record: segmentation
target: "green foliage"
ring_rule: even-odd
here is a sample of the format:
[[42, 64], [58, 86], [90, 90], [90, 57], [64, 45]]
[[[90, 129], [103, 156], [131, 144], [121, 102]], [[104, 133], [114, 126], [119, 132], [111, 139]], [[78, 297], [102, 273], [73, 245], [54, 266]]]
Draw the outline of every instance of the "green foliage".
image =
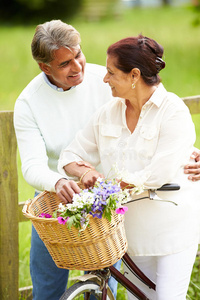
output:
[[187, 300], [199, 300], [200, 298], [200, 264], [200, 252], [198, 252], [195, 263], [193, 269], [190, 284], [188, 291], [188, 293]]
[[67, 224], [68, 224], [68, 227], [70, 230], [73, 225], [75, 228], [80, 228], [79, 223], [80, 225], [81, 214], [77, 214], [75, 215], [73, 217], [73, 215], [69, 217]]
[[11, 24], [32, 24], [36, 22], [38, 23], [47, 21], [48, 19], [52, 19], [64, 17], [71, 17], [77, 13], [80, 8], [82, 0], [34, 0], [26, 1], [28, 0], [2, 0], [0, 14], [0, 19], [2, 23]]
[[193, 25], [196, 26], [200, 26], [200, 0], [196, 0], [195, 2], [196, 4], [194, 8], [193, 7], [195, 15], [193, 22]]
[[29, 256], [30, 250], [31, 230], [31, 222], [26, 222], [22, 223], [19, 223], [19, 266], [20, 264], [19, 273], [19, 286], [22, 287], [28, 286], [32, 285], [29, 270], [29, 264], [30, 260]]

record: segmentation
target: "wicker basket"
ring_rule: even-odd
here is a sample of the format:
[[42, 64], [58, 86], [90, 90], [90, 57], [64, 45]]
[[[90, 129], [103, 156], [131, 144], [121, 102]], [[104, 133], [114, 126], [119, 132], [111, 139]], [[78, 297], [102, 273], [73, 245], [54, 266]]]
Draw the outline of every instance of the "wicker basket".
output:
[[40, 218], [39, 215], [42, 213], [52, 214], [58, 207], [58, 205], [61, 201], [55, 193], [43, 192], [33, 199], [26, 202], [23, 208], [24, 215], [31, 220], [41, 239], [42, 239], [54, 261], [59, 268], [75, 270], [92, 270], [104, 268], [112, 265], [120, 259], [125, 253], [127, 249], [127, 242], [124, 227], [124, 217], [113, 212], [111, 222], [104, 218], [100, 219], [90, 216], [90, 225], [80, 235], [78, 229], [73, 227], [69, 230], [66, 225], [59, 224], [57, 219]]

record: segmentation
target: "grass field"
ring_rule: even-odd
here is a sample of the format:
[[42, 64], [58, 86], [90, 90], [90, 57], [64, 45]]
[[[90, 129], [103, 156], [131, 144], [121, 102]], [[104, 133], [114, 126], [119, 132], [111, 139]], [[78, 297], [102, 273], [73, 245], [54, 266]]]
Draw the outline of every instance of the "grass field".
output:
[[[153, 8], [124, 10], [118, 19], [104, 19], [106, 20], [91, 23], [79, 19], [67, 20], [62, 20], [71, 24], [81, 33], [82, 41], [82, 48], [88, 62], [96, 63], [105, 65], [106, 50], [109, 45], [121, 38], [141, 33], [155, 39], [164, 46], [165, 52], [164, 59], [166, 62], [166, 68], [160, 74], [166, 88], [182, 97], [196, 95], [200, 94], [200, 70], [199, 66], [200, 58], [200, 27], [195, 27], [192, 25], [195, 15], [191, 8], [183, 7], [175, 7], [173, 8]], [[0, 80], [1, 84], [0, 93], [0, 110], [13, 110], [15, 101], [19, 94], [32, 78], [39, 73], [39, 68], [31, 57], [30, 45], [35, 26], [27, 27], [6, 27], [0, 26], [0, 49], [1, 65]], [[31, 285], [29, 270], [30, 233], [31, 225], [29, 222], [19, 224], [20, 240], [20, 271], [19, 269], [20, 286]], [[200, 281], [199, 260], [198, 257], [194, 267], [188, 299], [200, 299], [199, 287], [195, 288], [192, 282], [196, 285]], [[19, 160], [19, 201], [24, 201], [33, 196], [33, 188], [29, 187], [22, 178]], [[194, 115], [193, 118], [196, 128], [197, 137], [196, 146], [200, 148], [200, 115]], [[123, 289], [120, 289], [120, 300], [127, 299], [123, 295]]]

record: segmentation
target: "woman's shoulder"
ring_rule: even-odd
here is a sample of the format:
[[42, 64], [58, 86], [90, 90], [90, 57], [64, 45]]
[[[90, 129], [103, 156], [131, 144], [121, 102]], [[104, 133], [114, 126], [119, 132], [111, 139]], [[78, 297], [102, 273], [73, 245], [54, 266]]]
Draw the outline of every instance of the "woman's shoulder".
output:
[[185, 103], [184, 102], [181, 97], [180, 97], [176, 94], [174, 92], [168, 91], [165, 89], [163, 85], [161, 87], [163, 95], [163, 104], [164, 106], [168, 106], [171, 109], [175, 111], [179, 111], [181, 110], [187, 112], [189, 112], [189, 110]]
[[102, 106], [99, 110], [99, 114], [101, 115], [108, 114], [112, 114], [119, 110], [123, 105], [124, 101], [124, 99], [118, 98], [112, 98], [111, 100]]
[[114, 117], [114, 119], [117, 120], [119, 115], [120, 116], [121, 116], [122, 108], [125, 104], [124, 103], [124, 99], [118, 98], [114, 98], [99, 108], [96, 112], [94, 116], [94, 119], [99, 122], [107, 122], [113, 120], [113, 115]]

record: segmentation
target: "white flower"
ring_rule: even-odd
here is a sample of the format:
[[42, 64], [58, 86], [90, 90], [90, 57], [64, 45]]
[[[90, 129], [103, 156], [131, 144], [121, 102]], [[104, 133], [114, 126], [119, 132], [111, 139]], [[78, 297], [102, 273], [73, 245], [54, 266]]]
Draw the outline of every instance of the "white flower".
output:
[[135, 187], [131, 189], [130, 188], [130, 193], [131, 195], [135, 194], [138, 195], [142, 193], [143, 191], [144, 193], [144, 186], [142, 185], [140, 186]]
[[58, 207], [59, 212], [64, 212], [66, 207], [65, 208], [65, 204], [64, 206], [61, 202]]
[[99, 176], [96, 181], [97, 182], [101, 182], [102, 180], [101, 176], [100, 178]]
[[139, 172], [134, 172], [133, 174], [123, 169], [124, 170], [119, 170], [117, 164], [116, 166], [115, 164], [114, 169], [117, 175], [117, 179], [122, 181], [130, 185], [132, 185], [134, 186], [130, 191], [131, 194], [139, 194], [143, 192], [144, 190], [144, 183], [150, 175], [148, 172], [144, 173], [141, 177], [141, 173]]

